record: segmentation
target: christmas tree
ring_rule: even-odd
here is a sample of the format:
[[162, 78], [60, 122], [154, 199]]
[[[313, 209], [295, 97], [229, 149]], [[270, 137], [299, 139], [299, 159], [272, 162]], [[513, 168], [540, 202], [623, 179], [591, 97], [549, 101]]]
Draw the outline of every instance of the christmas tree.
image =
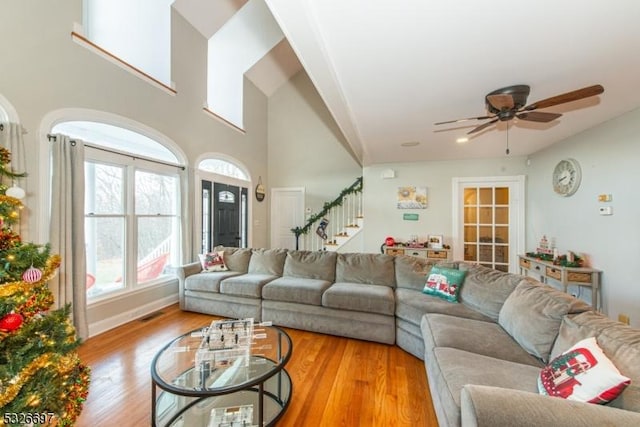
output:
[[[69, 317], [70, 305], [51, 311], [54, 299], [47, 283], [55, 274], [60, 263], [60, 256], [50, 254], [50, 246], [23, 242], [20, 236], [10, 228], [18, 221], [22, 204], [19, 198], [25, 193], [17, 187], [7, 187], [3, 181], [0, 185], [0, 415], [0, 425], [72, 425], [79, 414], [88, 391], [89, 379], [89, 369], [81, 363], [75, 350], [80, 343]], [[0, 179], [9, 179], [13, 181], [26, 175], [13, 172], [10, 168], [10, 151], [0, 147]]]

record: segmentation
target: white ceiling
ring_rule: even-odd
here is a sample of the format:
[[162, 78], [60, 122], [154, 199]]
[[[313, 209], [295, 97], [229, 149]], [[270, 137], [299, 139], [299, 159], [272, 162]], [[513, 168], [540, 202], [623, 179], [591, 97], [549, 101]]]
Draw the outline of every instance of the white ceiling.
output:
[[[467, 144], [457, 144], [455, 140], [482, 122], [466, 122], [449, 126], [433, 126], [434, 122], [485, 115], [484, 96], [495, 89], [516, 84], [527, 84], [532, 88], [528, 103], [595, 84], [602, 84], [606, 91], [600, 96], [545, 109], [564, 114], [559, 119], [547, 124], [511, 121], [508, 134], [511, 155], [527, 155], [640, 106], [640, 2], [632, 0], [591, 1], [579, 0], [495, 1], [459, 0], [348, 0], [265, 0], [292, 48], [284, 57], [294, 52], [321, 95], [354, 151], [364, 164], [505, 156], [506, 123], [501, 123], [475, 135]], [[271, 86], [270, 93], [290, 74], [282, 73]], [[177, 0], [176, 4], [188, 2], [210, 4], [211, 0]], [[214, 0], [239, 7], [246, 1]], [[404, 142], [420, 142], [416, 147], [400, 147]], [[281, 58], [271, 64], [280, 64]]]

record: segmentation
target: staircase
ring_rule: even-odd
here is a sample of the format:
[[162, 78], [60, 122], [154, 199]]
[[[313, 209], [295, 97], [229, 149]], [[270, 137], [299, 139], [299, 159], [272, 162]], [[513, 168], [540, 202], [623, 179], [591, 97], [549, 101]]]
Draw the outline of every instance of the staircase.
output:
[[352, 185], [344, 189], [337, 198], [330, 202], [326, 202], [320, 212], [311, 214], [303, 227], [297, 227], [291, 230], [296, 235], [296, 248], [301, 250], [318, 251], [338, 251], [363, 229], [364, 219], [362, 213], [362, 188], [363, 184], [362, 177], [359, 177]]

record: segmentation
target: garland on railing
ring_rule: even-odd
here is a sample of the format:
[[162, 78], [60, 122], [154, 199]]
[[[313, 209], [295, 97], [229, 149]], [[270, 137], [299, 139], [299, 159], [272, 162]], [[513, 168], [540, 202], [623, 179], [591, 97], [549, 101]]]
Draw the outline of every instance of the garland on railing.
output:
[[344, 197], [345, 197], [351, 194], [356, 194], [362, 192], [363, 186], [363, 177], [361, 176], [350, 186], [344, 189], [337, 198], [330, 202], [325, 202], [322, 210], [316, 214], [311, 216], [303, 227], [296, 227], [290, 230], [296, 235], [296, 240], [300, 235], [305, 234], [310, 230], [313, 224], [325, 217], [328, 212], [335, 207], [342, 205]]

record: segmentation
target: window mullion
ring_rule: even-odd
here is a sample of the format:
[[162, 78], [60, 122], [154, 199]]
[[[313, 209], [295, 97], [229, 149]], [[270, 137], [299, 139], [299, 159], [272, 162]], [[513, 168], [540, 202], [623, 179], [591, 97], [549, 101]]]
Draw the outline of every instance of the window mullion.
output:
[[137, 285], [137, 279], [136, 275], [137, 267], [137, 218], [135, 214], [135, 167], [132, 165], [127, 166], [126, 182], [124, 188], [126, 188], [126, 193], [125, 197], [126, 203], [125, 207], [126, 217], [126, 229], [125, 233], [126, 239], [125, 264], [125, 268], [127, 280], [127, 288], [132, 289]]

